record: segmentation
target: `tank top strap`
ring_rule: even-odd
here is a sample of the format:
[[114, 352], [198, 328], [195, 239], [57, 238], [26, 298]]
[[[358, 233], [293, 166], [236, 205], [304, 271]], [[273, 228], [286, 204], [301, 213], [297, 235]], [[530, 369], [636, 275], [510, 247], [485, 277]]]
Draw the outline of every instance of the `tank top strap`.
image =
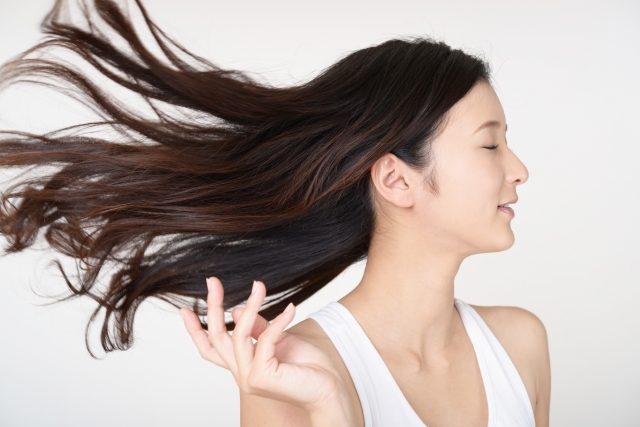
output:
[[[316, 321], [323, 329], [332, 342], [347, 367], [357, 392], [363, 412], [365, 427], [386, 427], [392, 425], [401, 425], [405, 427], [427, 427], [410, 405], [381, 356], [360, 325], [346, 307], [335, 300], [307, 317]], [[534, 427], [535, 423], [530, 401], [523, 382], [508, 354], [480, 316], [470, 305], [456, 298], [454, 302], [474, 349], [483, 380], [487, 399], [489, 416], [488, 427]]]
[[350, 374], [358, 395], [362, 409], [365, 427], [387, 427], [393, 425], [401, 425], [405, 427], [426, 427], [405, 398], [387, 366], [355, 318], [348, 309], [337, 301], [333, 301], [307, 317], [314, 319], [323, 329], [334, 345], [344, 362]]
[[478, 362], [484, 364], [488, 379], [485, 383], [485, 387], [492, 389], [486, 391], [493, 399], [493, 414], [494, 420], [490, 419], [489, 425], [504, 426], [517, 426], [534, 427], [535, 423], [533, 411], [527, 390], [517, 369], [506, 351], [495, 335], [474, 308], [465, 302], [456, 298], [455, 304], [478, 356]]

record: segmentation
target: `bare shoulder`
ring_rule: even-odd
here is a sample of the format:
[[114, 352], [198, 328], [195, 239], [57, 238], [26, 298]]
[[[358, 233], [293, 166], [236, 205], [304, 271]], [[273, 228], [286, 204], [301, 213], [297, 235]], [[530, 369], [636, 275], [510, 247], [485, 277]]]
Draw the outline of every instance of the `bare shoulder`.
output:
[[348, 370], [341, 356], [333, 343], [324, 330], [315, 320], [308, 318], [298, 323], [285, 331], [312, 344], [323, 352], [328, 358], [331, 364], [331, 368], [339, 375], [348, 390], [352, 396], [356, 396], [355, 388]]
[[307, 341], [319, 348], [327, 356], [331, 363], [332, 367], [340, 378], [349, 396], [354, 413], [355, 421], [357, 426], [364, 426], [364, 418], [358, 394], [348, 369], [335, 346], [324, 330], [315, 320], [308, 318], [298, 323], [287, 330], [288, 333], [294, 334], [298, 337]]
[[[482, 306], [470, 305], [475, 309], [499, 340], [504, 344], [508, 345], [512, 343], [516, 345], [520, 348], [524, 348], [530, 350], [540, 349], [540, 346], [546, 346], [547, 342], [547, 334], [546, 329], [542, 321], [533, 313], [521, 307], [509, 306]], [[505, 344], [501, 338], [506, 339]]]
[[503, 346], [518, 368], [518, 361], [523, 369], [529, 370], [536, 365], [548, 350], [548, 342], [546, 329], [542, 321], [533, 313], [523, 308], [511, 306], [479, 306], [471, 305], [482, 318]]
[[524, 383], [530, 398], [536, 419], [536, 426], [548, 426], [548, 417], [550, 394], [550, 365], [547, 330], [540, 318], [533, 313], [523, 308], [511, 306], [481, 306], [471, 305], [481, 317], [502, 345], [514, 364]]
[[324, 331], [317, 322], [309, 318], [299, 322], [286, 330], [286, 332], [293, 334], [314, 344], [319, 345], [324, 349], [324, 345], [331, 342]]

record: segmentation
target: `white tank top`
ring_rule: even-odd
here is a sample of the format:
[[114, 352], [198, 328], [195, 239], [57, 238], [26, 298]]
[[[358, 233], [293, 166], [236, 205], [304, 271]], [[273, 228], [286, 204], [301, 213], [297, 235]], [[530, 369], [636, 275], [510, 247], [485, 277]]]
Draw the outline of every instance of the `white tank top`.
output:
[[[321, 309], [307, 316], [318, 322], [333, 343], [343, 360], [351, 376], [361, 403], [365, 427], [388, 427], [392, 426], [415, 427], [426, 427], [403, 394], [384, 361], [355, 318], [346, 307], [336, 301], [332, 301]], [[474, 348], [483, 380], [488, 406], [488, 427], [535, 427], [534, 416], [529, 397], [520, 375], [503, 347], [489, 328], [476, 311], [466, 303], [456, 298], [455, 304]]]

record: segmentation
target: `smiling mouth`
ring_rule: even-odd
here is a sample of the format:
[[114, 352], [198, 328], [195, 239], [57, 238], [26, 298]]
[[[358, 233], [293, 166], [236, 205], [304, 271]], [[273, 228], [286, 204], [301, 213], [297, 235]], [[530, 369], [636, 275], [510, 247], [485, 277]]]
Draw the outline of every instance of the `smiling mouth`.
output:
[[499, 207], [509, 207], [510, 204], [514, 204], [518, 201], [518, 197], [515, 198], [515, 199], [504, 203], [504, 204], [499, 205]]

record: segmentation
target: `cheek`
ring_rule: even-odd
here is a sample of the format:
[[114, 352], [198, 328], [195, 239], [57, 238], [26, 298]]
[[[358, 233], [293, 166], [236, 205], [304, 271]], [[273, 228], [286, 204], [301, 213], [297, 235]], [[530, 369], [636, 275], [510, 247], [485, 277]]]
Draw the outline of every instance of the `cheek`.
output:
[[487, 208], [492, 207], [497, 208], [501, 183], [497, 170], [489, 159], [482, 158], [482, 156], [462, 158], [448, 169], [448, 175], [446, 180], [448, 199], [453, 209], [462, 215], [482, 216], [483, 212], [487, 212]]
[[447, 240], [454, 236], [465, 241], [471, 240], [476, 241], [486, 239], [486, 234], [497, 220], [499, 212], [497, 208], [501, 195], [502, 179], [500, 169], [490, 154], [479, 151], [462, 150], [455, 153], [448, 153], [440, 157], [436, 176], [440, 192], [438, 197], [425, 201], [422, 220], [430, 233], [440, 236]]

